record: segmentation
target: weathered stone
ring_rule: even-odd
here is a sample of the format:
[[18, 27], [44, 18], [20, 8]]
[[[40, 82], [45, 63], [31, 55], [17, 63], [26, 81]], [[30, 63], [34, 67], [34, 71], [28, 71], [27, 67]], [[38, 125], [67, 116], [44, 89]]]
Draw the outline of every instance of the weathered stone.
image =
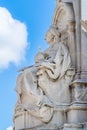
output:
[[[48, 44], [49, 42], [49, 47], [43, 52], [41, 52], [41, 50], [36, 54], [35, 59], [35, 65], [25, 68], [21, 69], [22, 72], [17, 79], [17, 83], [15, 88], [18, 95], [18, 99], [15, 107], [14, 118], [14, 122], [15, 130], [71, 130], [87, 130], [87, 74], [87, 58], [86, 53], [87, 43], [86, 45], [87, 37], [87, 22], [82, 20], [80, 23], [81, 19], [81, 9], [80, 7], [81, 1], [71, 0], [57, 0], [56, 4], [57, 4], [52, 23], [51, 27], [49, 29], [46, 34], [46, 40]], [[81, 31], [81, 24], [86, 29]]]

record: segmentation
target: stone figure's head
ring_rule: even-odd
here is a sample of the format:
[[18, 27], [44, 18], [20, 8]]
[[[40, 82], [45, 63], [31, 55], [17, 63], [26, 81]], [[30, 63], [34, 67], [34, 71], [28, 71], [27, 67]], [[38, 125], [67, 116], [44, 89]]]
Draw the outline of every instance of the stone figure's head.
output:
[[47, 32], [45, 38], [46, 42], [50, 44], [52, 44], [56, 42], [56, 41], [59, 42], [60, 40], [61, 34], [56, 26], [51, 26]]

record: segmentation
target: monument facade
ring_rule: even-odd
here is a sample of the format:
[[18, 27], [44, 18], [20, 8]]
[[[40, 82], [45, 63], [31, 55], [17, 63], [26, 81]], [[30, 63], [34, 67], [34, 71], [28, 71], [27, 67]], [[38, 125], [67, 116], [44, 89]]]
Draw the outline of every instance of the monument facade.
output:
[[[53, 18], [51, 27], [48, 30], [46, 34], [46, 41], [49, 45], [49, 47], [43, 52], [40, 51], [36, 54], [35, 59], [35, 63], [34, 65], [21, 70], [22, 71], [18, 77], [15, 90], [16, 90], [18, 97], [17, 104], [16, 102], [14, 113], [14, 130], [87, 130], [87, 57], [86, 53], [87, 43], [87, 22], [82, 20], [81, 19], [81, 1], [79, 0], [57, 0], [56, 3], [56, 7]], [[83, 27], [85, 29], [80, 29]]]

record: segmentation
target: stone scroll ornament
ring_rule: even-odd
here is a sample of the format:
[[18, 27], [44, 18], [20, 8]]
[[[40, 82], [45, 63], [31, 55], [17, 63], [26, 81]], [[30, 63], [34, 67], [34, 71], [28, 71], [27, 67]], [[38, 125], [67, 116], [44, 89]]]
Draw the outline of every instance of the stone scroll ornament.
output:
[[18, 100], [15, 107], [15, 112], [14, 117], [19, 113], [24, 111], [28, 111], [31, 116], [35, 117], [39, 120], [44, 123], [49, 123], [52, 119], [54, 115], [54, 108], [59, 105], [63, 104], [67, 104], [70, 103], [70, 99], [69, 86], [72, 80], [74, 75], [74, 71], [72, 67], [71, 59], [69, 51], [67, 46], [62, 42], [61, 41], [61, 33], [56, 26], [51, 26], [48, 31], [46, 35], [46, 40], [48, 44], [49, 42], [49, 48], [47, 49], [43, 52], [40, 51], [36, 54], [35, 59], [35, 65], [25, 68], [22, 72], [17, 79], [17, 82], [15, 90], [16, 90], [18, 96]]

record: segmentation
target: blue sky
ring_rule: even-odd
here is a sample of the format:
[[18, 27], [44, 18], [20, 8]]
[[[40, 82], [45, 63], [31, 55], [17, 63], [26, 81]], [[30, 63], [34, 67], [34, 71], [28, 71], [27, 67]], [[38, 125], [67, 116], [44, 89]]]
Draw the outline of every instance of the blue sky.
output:
[[[17, 70], [25, 66], [28, 66], [34, 63], [34, 57], [37, 52], [39, 47], [41, 47], [43, 51], [47, 46], [47, 45], [44, 39], [45, 38], [45, 34], [50, 25], [51, 25], [53, 13], [55, 8], [55, 0], [8, 0], [0, 0], [0, 7], [4, 7], [2, 8], [0, 8], [1, 13], [0, 18], [0, 29], [1, 33], [0, 40], [0, 47], [4, 48], [3, 49], [3, 53], [1, 53], [0, 61], [4, 64], [0, 64], [0, 104], [1, 102], [0, 109], [0, 118], [1, 116], [0, 125], [0, 130], [6, 130], [8, 127], [13, 125], [13, 116], [14, 106], [16, 102], [17, 99], [16, 94], [14, 90], [16, 82], [16, 79], [18, 75]], [[23, 42], [24, 41], [21, 46], [17, 46], [18, 49], [16, 49], [16, 45], [21, 43], [21, 38]], [[25, 50], [23, 53], [23, 48], [26, 48], [26, 50], [24, 49]], [[6, 50], [8, 47], [9, 52]], [[21, 32], [25, 32], [23, 37], [23, 33]], [[6, 18], [3, 18], [3, 14], [4, 16]], [[3, 23], [5, 22], [5, 19], [7, 23]], [[14, 28], [13, 30], [11, 27], [11, 26]], [[3, 35], [3, 40], [2, 37], [2, 33]], [[11, 20], [12, 21], [11, 24], [10, 23]], [[17, 56], [18, 54], [19, 56], [18, 58]], [[10, 15], [8, 14], [9, 12], [10, 14]], [[18, 33], [18, 35], [15, 34]], [[11, 50], [12, 47], [12, 52]], [[10, 57], [8, 56], [11, 55]], [[4, 11], [4, 15], [3, 13]], [[18, 25], [18, 29], [17, 27]], [[20, 25], [20, 29], [19, 27]], [[2, 32], [3, 30], [3, 34]], [[27, 44], [27, 48], [26, 46]], [[1, 52], [1, 48], [0, 50]], [[10, 55], [9, 53], [10, 51]], [[20, 51], [20, 55], [19, 53]], [[25, 53], [25, 57], [24, 55]]]
[[[44, 39], [45, 38], [45, 34], [47, 30], [51, 24], [54, 11], [56, 3], [55, 0], [0, 0], [0, 48], [0, 96], [0, 104], [1, 102], [0, 109], [0, 118], [1, 116], [0, 125], [0, 130], [6, 130], [8, 127], [13, 125], [13, 116], [14, 106], [16, 102], [17, 99], [16, 94], [14, 90], [16, 82], [16, 79], [18, 75], [17, 70], [23, 67], [28, 66], [32, 64], [34, 64], [34, 57], [37, 52], [39, 47], [41, 47], [43, 51], [48, 45], [46, 43]], [[83, 16], [85, 19], [86, 15], [85, 10], [87, 6], [87, 4], [85, 4], [84, 6], [83, 4], [84, 10]], [[84, 3], [87, 2], [86, 0], [83, 0]], [[10, 127], [9, 130], [11, 130]]]

